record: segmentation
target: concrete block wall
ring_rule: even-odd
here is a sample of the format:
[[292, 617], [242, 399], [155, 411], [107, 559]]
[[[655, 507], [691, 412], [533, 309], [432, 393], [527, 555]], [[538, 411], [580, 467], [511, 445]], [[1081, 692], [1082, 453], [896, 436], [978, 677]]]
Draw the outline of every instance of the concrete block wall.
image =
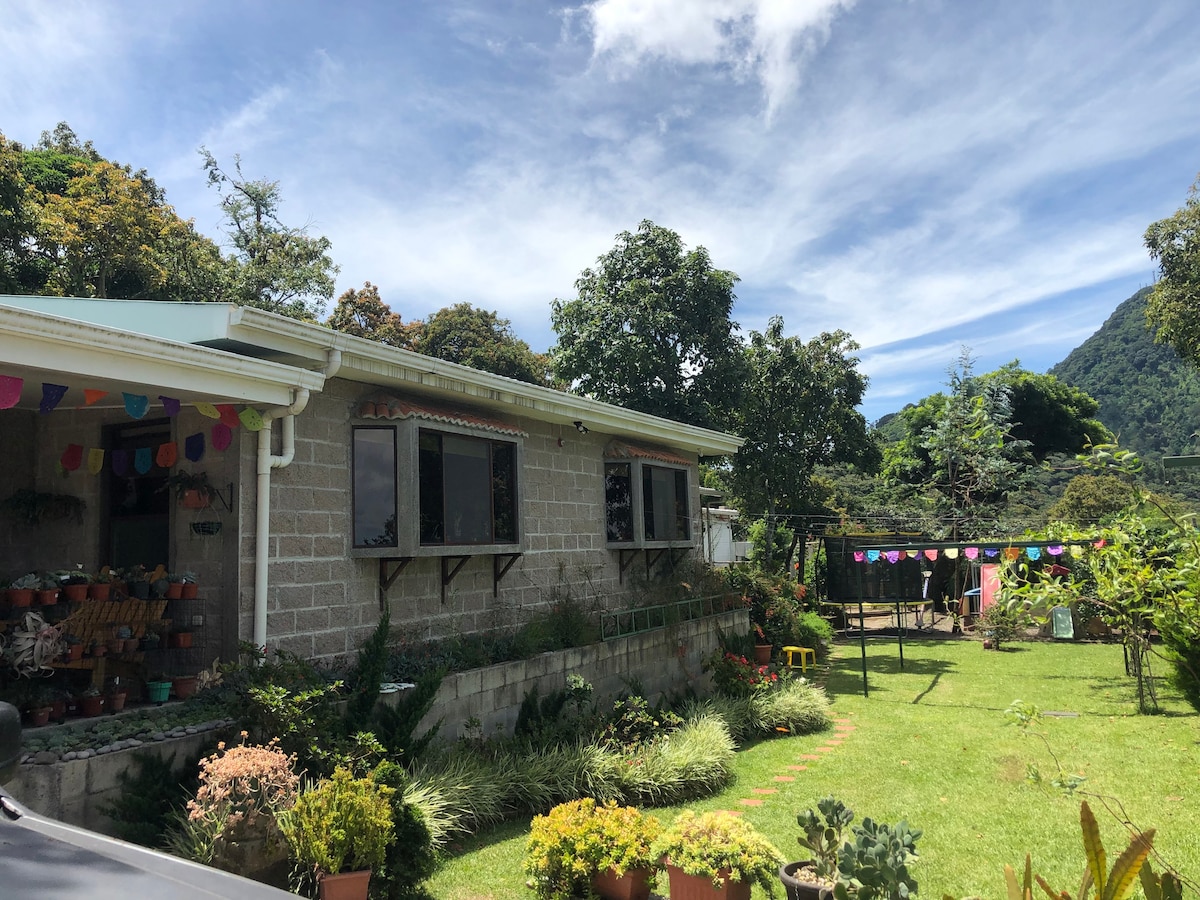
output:
[[[469, 559], [442, 595], [440, 559], [422, 557], [411, 562], [381, 598], [378, 560], [351, 557], [351, 430], [360, 400], [374, 391], [364, 385], [333, 379], [296, 419], [296, 455], [291, 465], [272, 473], [268, 630], [268, 644], [311, 658], [332, 660], [355, 652], [378, 622], [382, 601], [390, 606], [393, 626], [418, 639], [516, 627], [543, 613], [567, 592], [591, 607], [618, 608], [636, 603], [645, 578], [631, 571], [621, 580], [616, 553], [605, 548], [603, 450], [610, 436], [593, 432], [584, 436], [569, 425], [555, 426], [525, 418], [505, 417], [526, 432], [520, 474], [525, 552], [499, 583], [497, 596], [493, 596], [493, 562], [489, 555]], [[250, 638], [253, 619], [253, 449], [248, 439], [240, 463], [243, 484], [239, 619], [240, 636]], [[698, 487], [693, 483], [693, 533], [700, 534]]]
[[749, 627], [748, 611], [740, 609], [606, 642], [541, 655], [537, 657], [449, 675], [442, 683], [433, 707], [418, 726], [419, 734], [442, 720], [439, 736], [449, 741], [465, 734], [465, 723], [472, 718], [480, 720], [483, 735], [511, 734], [522, 702], [527, 693], [535, 688], [541, 697], [565, 687], [567, 675], [578, 674], [593, 685], [596, 699], [607, 699], [627, 690], [627, 679], [638, 679], [647, 698], [653, 702], [664, 694], [693, 686], [703, 695], [711, 686], [707, 675], [702, 672], [702, 660], [718, 648], [718, 629], [728, 633], [745, 632]]

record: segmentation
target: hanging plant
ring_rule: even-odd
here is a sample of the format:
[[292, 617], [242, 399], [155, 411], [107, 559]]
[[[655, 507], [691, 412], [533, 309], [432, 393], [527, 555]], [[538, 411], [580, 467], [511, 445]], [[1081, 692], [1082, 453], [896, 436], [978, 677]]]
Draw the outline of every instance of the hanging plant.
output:
[[36, 527], [44, 520], [58, 520], [71, 518], [78, 524], [82, 524], [86, 501], [72, 495], [41, 492], [28, 489], [19, 489], [0, 503], [0, 510], [7, 516], [19, 522]]
[[12, 629], [9, 646], [5, 654], [7, 661], [18, 677], [31, 677], [51, 669], [51, 663], [62, 654], [64, 643], [60, 629], [47, 623], [42, 616], [33, 611], [25, 614], [20, 624]]

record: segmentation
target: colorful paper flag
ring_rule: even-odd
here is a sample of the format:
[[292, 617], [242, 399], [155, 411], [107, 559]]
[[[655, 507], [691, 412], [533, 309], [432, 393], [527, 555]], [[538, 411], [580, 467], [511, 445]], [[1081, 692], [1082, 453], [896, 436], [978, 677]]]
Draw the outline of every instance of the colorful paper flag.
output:
[[0, 376], [0, 409], [8, 409], [13, 407], [19, 402], [24, 383], [23, 378], [12, 376]]
[[222, 422], [219, 422], [212, 427], [212, 444], [215, 450], [222, 452], [228, 448], [232, 441], [232, 432], [230, 428]]
[[163, 405], [165, 414], [169, 417], [176, 417], [180, 411], [181, 405], [180, 400], [162, 395], [158, 396]]
[[105, 457], [105, 450], [97, 448], [92, 448], [88, 450], [87, 465], [87, 469], [90, 474], [94, 475], [98, 475], [103, 469]]
[[146, 415], [149, 407], [149, 398], [145, 395], [139, 395], [123, 392], [124, 403], [126, 412], [131, 418], [140, 419]]
[[185, 440], [185, 457], [192, 462], [198, 462], [203, 458], [205, 451], [205, 437], [202, 431], [188, 436]]
[[42, 399], [39, 405], [39, 412], [42, 414], [48, 414], [56, 408], [62, 399], [68, 389], [68, 386], [48, 383], [42, 383], [43, 395]]
[[163, 468], [171, 468], [176, 464], [178, 457], [178, 448], [176, 442], [167, 442], [159, 445], [156, 456], [156, 464]]
[[83, 447], [78, 444], [72, 443], [67, 445], [60, 459], [60, 463], [63, 469], [69, 472], [77, 470], [82, 463]]

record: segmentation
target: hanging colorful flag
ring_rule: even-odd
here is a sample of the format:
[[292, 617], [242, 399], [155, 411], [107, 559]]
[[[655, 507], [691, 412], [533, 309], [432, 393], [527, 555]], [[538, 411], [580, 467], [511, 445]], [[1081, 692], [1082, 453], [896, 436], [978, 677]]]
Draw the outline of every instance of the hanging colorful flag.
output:
[[124, 403], [126, 412], [131, 418], [140, 419], [146, 415], [149, 407], [149, 398], [145, 395], [139, 395], [123, 392]]
[[1020, 555], [1020, 548], [1012, 547], [1004, 548], [1003, 555], [1005, 560], [1012, 561], [1016, 561]]
[[1063, 552], [1064, 549], [1062, 545], [1051, 545], [1046, 548], [1047, 553], [1053, 556], [1060, 556]]
[[928, 560], [933, 561], [937, 559], [938, 555], [938, 549], [925, 549], [923, 552], [925, 556]]
[[921, 554], [917, 549], [909, 549], [905, 551], [905, 557], [915, 559]]
[[202, 431], [189, 436], [185, 440], [185, 457], [192, 462], [198, 462], [203, 458], [205, 451], [205, 437]]
[[87, 469], [90, 474], [95, 475], [99, 475], [103, 468], [105, 457], [105, 450], [97, 448], [92, 448], [88, 450], [87, 463]]
[[865, 553], [862, 551], [854, 551], [853, 555], [855, 562], [862, 563], [865, 559]]
[[1031, 561], [1038, 561], [1041, 557], [1041, 548], [1032, 546], [1026, 548], [1026, 554]]
[[144, 475], [148, 473], [153, 466], [153, 456], [150, 447], [143, 447], [135, 449], [134, 458], [134, 468], [137, 473]]
[[257, 432], [261, 430], [264, 426], [264, 422], [260, 413], [255, 409], [251, 407], [247, 407], [240, 412], [238, 417], [242, 424], [248, 431]]
[[946, 548], [943, 552], [944, 556], [949, 559], [957, 559], [959, 555], [959, 548]]
[[78, 444], [72, 443], [67, 445], [59, 461], [63, 469], [69, 472], [77, 470], [81, 466], [83, 451], [83, 447]]
[[105, 390], [93, 389], [83, 389], [85, 406], [90, 406], [107, 396], [109, 392]]
[[963, 552], [967, 559], [973, 560], [977, 559], [979, 555], [979, 547], [966, 547]]
[[867, 560], [872, 563], [877, 562], [880, 557], [880, 551], [876, 550], [867, 550], [866, 552]]
[[130, 475], [131, 469], [132, 454], [130, 450], [119, 449], [112, 452], [112, 468], [114, 473], [120, 477], [126, 477]]
[[203, 402], [196, 402], [195, 407], [196, 411], [207, 418], [220, 419], [220, 414], [216, 408], [211, 403]]
[[0, 409], [8, 409], [13, 407], [19, 402], [24, 383], [23, 378], [12, 376], [0, 376]]
[[241, 424], [235, 407], [230, 404], [218, 404], [216, 407], [220, 417], [220, 421], [231, 429], [237, 429]]
[[176, 417], [180, 411], [181, 405], [180, 400], [162, 395], [158, 396], [163, 405], [165, 414], [169, 417]]
[[1107, 543], [1105, 539], [1100, 539], [1094, 542], [1092, 546], [1097, 549], [1103, 548]]
[[1069, 548], [1070, 555], [1074, 558], [1078, 558], [1082, 556], [1084, 551], [1083, 547], [1078, 545], [1071, 545]]
[[39, 412], [42, 414], [48, 414], [56, 408], [69, 388], [64, 385], [59, 385], [48, 383], [42, 383], [43, 396], [39, 406]]
[[998, 548], [984, 548], [984, 555], [988, 558], [996, 558], [1000, 552]]
[[160, 445], [158, 448], [155, 460], [157, 465], [163, 468], [171, 468], [176, 464], [178, 457], [178, 448], [176, 442], [167, 442]]
[[222, 452], [228, 448], [232, 441], [232, 432], [230, 428], [222, 422], [218, 422], [212, 428], [212, 444], [215, 450]]
[[894, 564], [898, 561], [901, 555], [899, 551], [895, 550], [890, 550], [886, 552], [886, 558], [889, 563]]

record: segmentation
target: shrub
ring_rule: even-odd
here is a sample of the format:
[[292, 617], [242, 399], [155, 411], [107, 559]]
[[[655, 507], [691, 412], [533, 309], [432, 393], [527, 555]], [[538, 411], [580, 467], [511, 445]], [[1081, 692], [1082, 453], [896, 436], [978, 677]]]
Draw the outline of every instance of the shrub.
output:
[[174, 764], [175, 756], [161, 757], [154, 753], [138, 753], [132, 757], [133, 765], [119, 772], [121, 790], [113, 801], [104, 805], [101, 812], [112, 820], [115, 836], [127, 841], [149, 847], [161, 849], [168, 846], [171, 825], [196, 789], [199, 758], [183, 768], [183, 774], [176, 774]]
[[430, 831], [419, 808], [405, 799], [409, 780], [403, 768], [396, 763], [384, 761], [372, 773], [373, 782], [391, 788], [392, 840], [387, 848], [384, 864], [376, 869], [372, 877], [373, 893], [381, 894], [389, 900], [423, 896], [422, 884], [433, 874], [437, 864]]
[[806, 611], [799, 614], [795, 620], [791, 639], [788, 643], [804, 647], [813, 648], [819, 656], [825, 656], [833, 637], [833, 629], [829, 622], [814, 611]]
[[779, 682], [778, 671], [769, 665], [759, 665], [749, 660], [746, 656], [725, 650], [719, 649], [704, 662], [704, 670], [711, 673], [714, 687], [718, 694], [731, 697], [744, 697], [756, 693], [769, 690]]
[[638, 696], [628, 696], [615, 701], [600, 738], [604, 744], [613, 749], [633, 750], [675, 731], [683, 725], [683, 719], [669, 709], [651, 708], [645, 698]]
[[685, 874], [710, 878], [716, 886], [720, 886], [722, 872], [727, 869], [730, 881], [758, 883], [769, 896], [774, 896], [779, 883], [777, 873], [784, 860], [782, 854], [748, 822], [725, 812], [709, 812], [698, 815], [688, 810], [681, 813], [655, 843], [653, 849], [655, 853], [668, 858], [668, 864], [680, 868]]
[[349, 770], [339, 767], [330, 779], [323, 779], [312, 789], [301, 794], [292, 808], [279, 814], [278, 823], [303, 877], [318, 877], [322, 875], [384, 866], [392, 826], [391, 801], [393, 789], [367, 778], [355, 778]]
[[691, 714], [707, 714], [721, 719], [734, 739], [740, 741], [756, 736], [772, 735], [781, 733], [802, 734], [824, 730], [831, 726], [830, 703], [822, 689], [801, 678], [791, 679], [784, 678], [775, 690], [736, 697], [716, 695], [691, 707]]
[[557, 805], [547, 814], [533, 819], [526, 849], [525, 872], [531, 876], [530, 886], [542, 900], [561, 900], [590, 895], [592, 880], [596, 874], [611, 868], [620, 876], [630, 869], [654, 869], [658, 858], [652, 855], [651, 848], [660, 831], [658, 820], [652, 816], [645, 816], [633, 807], [620, 807], [612, 802], [598, 805], [594, 799], [586, 798]]

